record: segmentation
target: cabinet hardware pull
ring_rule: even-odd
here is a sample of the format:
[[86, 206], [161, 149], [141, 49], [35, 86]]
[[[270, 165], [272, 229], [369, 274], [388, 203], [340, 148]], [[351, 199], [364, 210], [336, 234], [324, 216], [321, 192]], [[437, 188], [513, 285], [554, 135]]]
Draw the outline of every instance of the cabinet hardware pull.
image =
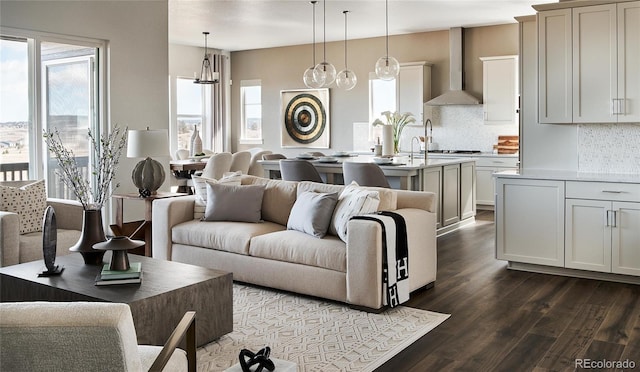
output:
[[604, 193], [617, 194], [626, 193], [625, 191], [613, 190], [603, 190], [600, 192]]
[[615, 211], [612, 211], [613, 220], [612, 227], [617, 227], [617, 211], [613, 210]]

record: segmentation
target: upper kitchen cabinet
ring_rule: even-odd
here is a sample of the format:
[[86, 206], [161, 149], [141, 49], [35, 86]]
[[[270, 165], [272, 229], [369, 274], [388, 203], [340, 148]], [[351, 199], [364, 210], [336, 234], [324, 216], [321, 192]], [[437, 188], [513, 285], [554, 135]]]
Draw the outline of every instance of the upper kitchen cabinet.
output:
[[483, 62], [483, 100], [484, 124], [518, 124], [518, 56], [513, 55], [511, 56], [487, 57], [480, 58]]
[[538, 12], [538, 83], [539, 105], [538, 122], [543, 123], [572, 123], [572, 88], [571, 71], [572, 67], [571, 26], [571, 8]]
[[423, 103], [431, 98], [431, 64], [426, 62], [416, 62], [414, 63], [402, 63], [400, 69], [399, 75], [397, 79], [397, 106], [399, 112], [409, 112], [413, 114], [417, 123], [424, 123]]
[[539, 41], [539, 123], [591, 123], [636, 122], [640, 121], [640, 0], [613, 4], [575, 7], [570, 9], [543, 10], [538, 13]]

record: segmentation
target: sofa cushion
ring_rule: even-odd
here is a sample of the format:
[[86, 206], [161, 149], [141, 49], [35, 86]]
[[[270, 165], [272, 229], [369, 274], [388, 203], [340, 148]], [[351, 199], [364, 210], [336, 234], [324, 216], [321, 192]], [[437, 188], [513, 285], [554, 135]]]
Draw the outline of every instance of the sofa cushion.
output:
[[311, 235], [317, 238], [321, 238], [325, 236], [331, 222], [332, 215], [338, 199], [338, 193], [327, 193], [305, 192], [299, 195], [291, 211], [287, 225], [287, 229], [303, 232]]
[[253, 185], [241, 186], [207, 183], [207, 204], [203, 221], [228, 221], [251, 222], [261, 222], [261, 215], [262, 202], [265, 186], [263, 185]]
[[[42, 232], [34, 232], [25, 234], [20, 237], [19, 248], [19, 263], [29, 262], [43, 259], [43, 252], [42, 248], [43, 238]], [[70, 254], [69, 247], [73, 246], [80, 239], [81, 231], [77, 230], [57, 229], [56, 256], [60, 256]]]
[[346, 186], [340, 195], [333, 215], [330, 228], [333, 233], [337, 235], [346, 243], [347, 237], [347, 226], [349, 221], [353, 216], [366, 214], [376, 212], [379, 205], [379, 192], [372, 190], [367, 190], [360, 187], [354, 180], [350, 185]]
[[290, 230], [286, 230], [263, 235], [256, 236], [251, 239], [249, 250], [250, 255], [262, 258], [294, 263], [324, 268], [341, 272], [346, 272], [346, 247], [345, 243], [335, 236], [327, 236], [322, 239], [318, 239], [312, 236], [298, 231]]
[[[397, 190], [387, 189], [389, 188], [373, 187], [369, 187], [359, 186], [363, 189], [377, 191], [379, 195], [380, 201], [378, 208], [379, 211], [392, 211], [397, 209]], [[303, 181], [298, 183], [298, 195], [303, 192], [309, 191], [316, 192], [334, 192], [341, 193], [345, 186], [341, 185], [325, 184], [307, 181]]]
[[21, 187], [0, 186], [0, 209], [4, 211], [16, 213], [19, 217], [19, 234], [42, 231], [42, 224], [47, 197], [46, 195], [45, 180], [40, 180]]
[[201, 176], [193, 175], [192, 178], [196, 197], [194, 207], [194, 219], [201, 219], [205, 213], [207, 201], [207, 183], [218, 183], [232, 185], [241, 185], [241, 172], [227, 172], [222, 178], [218, 180], [211, 178]]
[[194, 220], [175, 225], [172, 230], [172, 239], [173, 243], [231, 252], [245, 255], [249, 253], [249, 244], [252, 237], [277, 231], [284, 230], [285, 226], [269, 222], [258, 223], [234, 222], [221, 221], [215, 222], [203, 222]]
[[262, 219], [266, 221], [270, 221], [286, 226], [288, 221], [289, 215], [296, 199], [297, 182], [290, 181], [274, 180], [252, 176], [244, 175], [242, 178], [242, 185], [265, 185], [265, 189], [262, 207]]

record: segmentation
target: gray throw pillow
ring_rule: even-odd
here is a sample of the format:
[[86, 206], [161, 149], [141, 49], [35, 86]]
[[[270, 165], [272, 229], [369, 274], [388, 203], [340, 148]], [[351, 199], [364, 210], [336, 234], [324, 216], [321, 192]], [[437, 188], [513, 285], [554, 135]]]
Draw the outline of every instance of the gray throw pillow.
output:
[[261, 222], [261, 208], [265, 185], [252, 185], [242, 186], [207, 183], [207, 202], [203, 221], [228, 221], [251, 222]]
[[320, 238], [326, 235], [338, 198], [338, 193], [326, 193], [304, 192], [297, 196], [297, 199], [292, 208], [287, 224], [287, 229], [299, 231]]

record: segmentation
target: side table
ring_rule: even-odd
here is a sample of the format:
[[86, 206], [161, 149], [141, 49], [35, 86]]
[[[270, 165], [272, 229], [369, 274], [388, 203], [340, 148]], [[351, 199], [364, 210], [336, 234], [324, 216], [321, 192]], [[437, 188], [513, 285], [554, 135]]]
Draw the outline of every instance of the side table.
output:
[[[159, 192], [146, 198], [140, 197], [138, 193], [112, 194], [115, 201], [115, 217], [116, 221], [115, 225], [111, 225], [113, 232], [117, 235], [126, 235], [132, 237], [138, 233], [143, 231], [145, 244], [144, 249], [144, 255], [148, 257], [152, 257], [152, 209], [153, 201], [157, 199], [185, 196], [189, 194], [183, 193]], [[124, 202], [125, 199], [130, 200], [139, 200], [145, 202], [145, 219], [142, 221], [138, 221], [127, 223], [123, 222]], [[134, 231], [130, 234], [126, 225], [133, 224]], [[135, 250], [130, 253], [136, 253]]]

